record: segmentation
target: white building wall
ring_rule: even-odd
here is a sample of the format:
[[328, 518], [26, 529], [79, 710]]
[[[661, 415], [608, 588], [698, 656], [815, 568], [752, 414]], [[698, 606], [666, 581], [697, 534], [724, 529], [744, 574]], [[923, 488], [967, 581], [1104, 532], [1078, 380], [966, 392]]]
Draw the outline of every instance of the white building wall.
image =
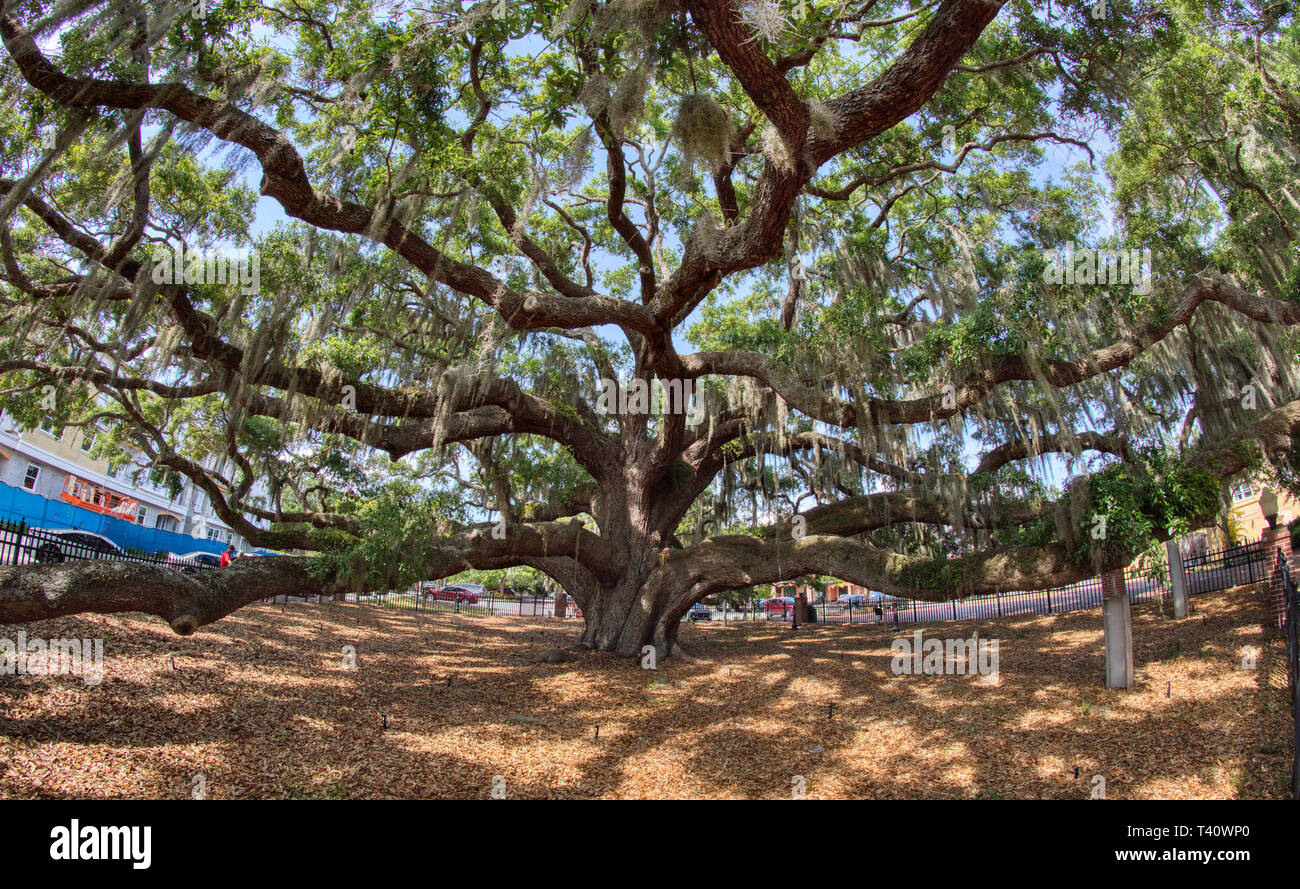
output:
[[[183, 476], [181, 490], [174, 499], [169, 496], [166, 486], [151, 484], [147, 478], [147, 469], [141, 469], [136, 482], [131, 481], [134, 469], [127, 465], [113, 477], [101, 470], [87, 454], [79, 449], [81, 430], [65, 430], [62, 436], [56, 437], [41, 429], [22, 430], [6, 415], [0, 412], [0, 449], [10, 454], [7, 458], [0, 452], [0, 481], [13, 487], [25, 489], [48, 499], [59, 501], [68, 475], [72, 474], [87, 482], [136, 499], [147, 509], [143, 526], [154, 529], [160, 512], [175, 517], [176, 527], [170, 530], [207, 540], [206, 529], [217, 529], [219, 543], [233, 542], [239, 550], [248, 548], [246, 541], [215, 515], [204, 492]], [[35, 488], [26, 488], [24, 481], [30, 464], [39, 466]], [[250, 492], [251, 496], [265, 496], [265, 486], [257, 481]], [[254, 520], [255, 524], [265, 528], [269, 522]]]

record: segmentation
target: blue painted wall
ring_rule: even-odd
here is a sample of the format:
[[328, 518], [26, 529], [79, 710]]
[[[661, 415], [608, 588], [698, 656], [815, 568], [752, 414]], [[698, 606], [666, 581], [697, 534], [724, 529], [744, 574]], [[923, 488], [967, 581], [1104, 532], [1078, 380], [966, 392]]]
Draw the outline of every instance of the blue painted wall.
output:
[[220, 554], [227, 548], [225, 543], [147, 527], [78, 507], [61, 500], [52, 500], [0, 482], [0, 518], [12, 521], [24, 520], [29, 526], [53, 528], [73, 528], [101, 534], [123, 548], [133, 548], [152, 553], [163, 551], [181, 554], [198, 551]]

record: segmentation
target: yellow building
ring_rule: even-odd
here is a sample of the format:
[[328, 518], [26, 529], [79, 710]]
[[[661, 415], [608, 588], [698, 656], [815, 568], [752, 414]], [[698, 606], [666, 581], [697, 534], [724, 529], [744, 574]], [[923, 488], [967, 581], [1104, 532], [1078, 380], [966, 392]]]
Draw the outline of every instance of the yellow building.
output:
[[[1232, 503], [1229, 521], [1236, 542], [1248, 542], [1258, 540], [1268, 524], [1260, 507], [1260, 498], [1266, 488], [1262, 483], [1245, 481], [1232, 485]], [[1274, 488], [1278, 502], [1278, 524], [1283, 525], [1300, 515], [1300, 502], [1283, 489]]]

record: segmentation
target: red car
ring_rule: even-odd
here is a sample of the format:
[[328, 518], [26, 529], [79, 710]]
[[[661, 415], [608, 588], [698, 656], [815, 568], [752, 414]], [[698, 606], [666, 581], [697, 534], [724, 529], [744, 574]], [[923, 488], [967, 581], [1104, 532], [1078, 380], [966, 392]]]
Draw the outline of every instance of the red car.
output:
[[423, 586], [423, 594], [426, 599], [431, 596], [437, 600], [450, 601], [461, 603], [477, 604], [479, 600], [479, 594], [473, 591], [459, 586], [439, 587], [431, 584]]
[[763, 606], [766, 613], [769, 618], [775, 615], [780, 616], [784, 616], [788, 614], [793, 614], [795, 601], [793, 597], [774, 597], [764, 601]]

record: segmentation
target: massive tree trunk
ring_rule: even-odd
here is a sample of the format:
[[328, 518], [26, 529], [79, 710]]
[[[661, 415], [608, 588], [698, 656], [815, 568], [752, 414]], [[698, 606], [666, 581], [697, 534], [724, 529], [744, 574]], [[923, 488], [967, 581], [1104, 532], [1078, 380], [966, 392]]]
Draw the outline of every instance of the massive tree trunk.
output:
[[661, 541], [671, 533], [684, 510], [683, 499], [650, 480], [651, 474], [648, 458], [642, 455], [640, 464], [635, 447], [626, 464], [605, 478], [604, 491], [595, 510], [602, 536], [621, 557], [606, 575], [584, 574], [565, 585], [582, 608], [585, 625], [580, 644], [590, 648], [626, 656], [640, 655], [647, 644], [653, 646], [661, 660], [676, 652], [678, 623], [689, 605], [681, 579], [664, 571], [665, 552]]
[[683, 606], [681, 593], [661, 584], [631, 575], [617, 584], [592, 591], [583, 610], [585, 625], [580, 644], [594, 649], [629, 656], [641, 654], [646, 646], [653, 646], [659, 659], [679, 652], [677, 637], [680, 622], [689, 602]]

